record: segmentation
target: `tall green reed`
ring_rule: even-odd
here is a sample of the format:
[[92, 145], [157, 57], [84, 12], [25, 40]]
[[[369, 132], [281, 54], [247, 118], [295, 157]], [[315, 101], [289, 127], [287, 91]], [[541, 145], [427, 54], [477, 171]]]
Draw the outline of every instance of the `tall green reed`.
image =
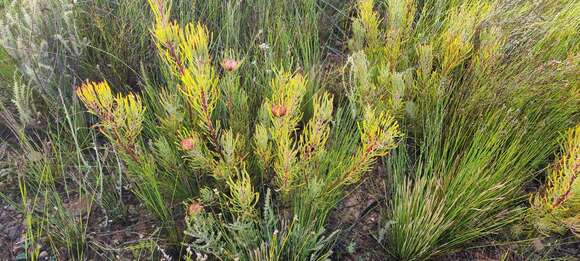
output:
[[[551, 27], [558, 23], [571, 24], [577, 5], [573, 3], [557, 5], [554, 20], [536, 24], [521, 36], [508, 22], [518, 21], [511, 15], [520, 16], [529, 5], [506, 6], [499, 2], [480, 3], [473, 1], [427, 1], [420, 3], [413, 1], [384, 1], [380, 6], [371, 1], [359, 1], [350, 44], [353, 53], [350, 59], [350, 99], [354, 110], [367, 103], [398, 114], [403, 124], [407, 140], [387, 161], [392, 177], [391, 201], [388, 207], [387, 225], [382, 232], [385, 236], [385, 246], [393, 257], [405, 260], [423, 259], [451, 251], [472, 241], [494, 233], [509, 223], [522, 217], [523, 211], [517, 205], [522, 201], [523, 191], [557, 147], [558, 135], [576, 122], [578, 113], [577, 79], [572, 72], [577, 69], [577, 56], [573, 55], [577, 47], [577, 33], [570, 30], [555, 31]], [[375, 6], [386, 9], [386, 18], [381, 20]], [[558, 43], [548, 40], [554, 37], [569, 39]], [[516, 43], [532, 48], [520, 48]]]

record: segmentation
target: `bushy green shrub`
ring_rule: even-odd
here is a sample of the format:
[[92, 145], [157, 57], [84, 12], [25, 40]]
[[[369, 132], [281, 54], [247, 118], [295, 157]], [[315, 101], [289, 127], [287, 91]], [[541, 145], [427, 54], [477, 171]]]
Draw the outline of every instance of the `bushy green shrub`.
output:
[[[191, 196], [199, 197], [190, 203], [186, 233], [194, 240], [186, 245], [195, 253], [223, 258], [260, 258], [279, 260], [328, 257], [331, 239], [326, 236], [324, 227], [327, 214], [344, 192], [345, 186], [356, 183], [364, 173], [370, 170], [377, 157], [385, 156], [395, 145], [399, 127], [390, 114], [367, 107], [356, 129], [340, 129], [353, 126], [347, 121], [339, 126], [333, 121], [334, 106], [331, 95], [323, 91], [314, 94], [310, 100], [312, 116], [304, 119], [303, 101], [308, 91], [306, 78], [299, 74], [277, 70], [264, 96], [257, 99], [263, 102], [259, 110], [250, 111], [247, 89], [251, 87], [240, 84], [238, 70], [241, 62], [232, 58], [222, 59], [220, 73], [210, 55], [210, 39], [207, 30], [199, 24], [188, 23], [183, 27], [170, 20], [169, 9], [160, 2], [152, 0], [150, 4], [155, 15], [154, 37], [162, 62], [168, 66], [171, 85], [147, 90], [145, 102], [135, 94], [114, 95], [108, 82], [96, 83], [88, 82], [77, 88], [76, 92], [89, 111], [100, 119], [98, 127], [120, 154], [127, 167], [127, 177], [134, 193], [164, 225], [175, 226], [173, 207]], [[270, 188], [276, 192], [265, 201], [258, 201]], [[151, 134], [141, 138], [142, 129]]]

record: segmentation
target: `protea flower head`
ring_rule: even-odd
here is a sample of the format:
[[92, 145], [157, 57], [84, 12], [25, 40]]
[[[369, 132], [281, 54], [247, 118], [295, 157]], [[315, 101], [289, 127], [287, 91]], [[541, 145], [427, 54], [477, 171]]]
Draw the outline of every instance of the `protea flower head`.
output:
[[189, 151], [194, 149], [195, 145], [195, 140], [192, 138], [184, 138], [180, 143], [182, 149], [186, 151]]
[[280, 104], [277, 104], [272, 106], [272, 114], [277, 117], [282, 117], [286, 115], [287, 114], [287, 110], [285, 106]]
[[228, 72], [232, 72], [236, 71], [239, 67], [241, 63], [241, 62], [234, 59], [228, 58], [221, 60], [221, 65], [224, 70]]
[[203, 209], [203, 205], [197, 201], [193, 200], [189, 205], [187, 211], [188, 216], [194, 216], [200, 213]]

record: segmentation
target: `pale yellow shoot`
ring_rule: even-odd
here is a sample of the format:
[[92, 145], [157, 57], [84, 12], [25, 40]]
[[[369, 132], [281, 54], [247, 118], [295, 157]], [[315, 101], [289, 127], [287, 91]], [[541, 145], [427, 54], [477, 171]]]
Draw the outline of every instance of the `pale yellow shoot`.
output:
[[87, 108], [89, 112], [95, 115], [101, 115], [106, 112], [110, 112], [112, 109], [114, 101], [113, 95], [109, 84], [105, 81], [97, 83], [88, 81], [81, 85], [77, 87], [75, 91], [80, 100], [84, 103]]

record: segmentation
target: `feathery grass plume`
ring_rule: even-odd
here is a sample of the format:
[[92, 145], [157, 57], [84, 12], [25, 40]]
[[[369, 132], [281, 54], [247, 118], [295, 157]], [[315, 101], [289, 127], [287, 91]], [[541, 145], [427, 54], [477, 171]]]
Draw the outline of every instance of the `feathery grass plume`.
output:
[[62, 0], [35, 0], [27, 1], [13, 0], [3, 10], [3, 15], [0, 21], [0, 34], [4, 37], [0, 38], [0, 43], [17, 64], [19, 72], [26, 78], [29, 83], [47, 102], [58, 103], [62, 95], [68, 102], [74, 95], [69, 89], [62, 86], [70, 85], [75, 71], [79, 68], [82, 55], [87, 46], [87, 42], [79, 35], [73, 10], [75, 6], [73, 2]]
[[[102, 151], [107, 149], [95, 144], [93, 140], [95, 133], [87, 128], [84, 114], [74, 96], [73, 87], [82, 73], [82, 61], [88, 42], [79, 34], [74, 13], [75, 3], [68, 1], [53, 0], [45, 1], [18, 1], [13, 1], [2, 10], [0, 30], [2, 35], [0, 41], [13, 59], [25, 85], [18, 81], [22, 86], [15, 86], [14, 99], [19, 111], [29, 113], [38, 108], [34, 121], [43, 128], [27, 128], [31, 117], [21, 118], [20, 122], [14, 119], [15, 114], [1, 106], [3, 123], [12, 131], [17, 142], [18, 154], [11, 157], [11, 161], [19, 162], [19, 167], [16, 172], [20, 184], [22, 200], [22, 210], [25, 215], [26, 232], [27, 236], [26, 249], [22, 252], [29, 259], [37, 259], [42, 251], [58, 254], [66, 252], [69, 258], [78, 260], [86, 258], [89, 240], [87, 236], [88, 226], [87, 220], [91, 217], [93, 206], [100, 205], [106, 218], [117, 219], [112, 214], [114, 208], [104, 208], [104, 203], [96, 198], [114, 198], [114, 189], [103, 188], [103, 184], [111, 182], [115, 175], [102, 175], [103, 165], [111, 163], [100, 158]], [[41, 241], [45, 248], [41, 249], [37, 246]], [[9, 139], [2, 132], [2, 140]], [[110, 167], [110, 171], [116, 171], [115, 167]], [[34, 105], [31, 99], [34, 93]]]
[[577, 178], [580, 171], [580, 126], [577, 126], [569, 130], [563, 147], [563, 154], [557, 162], [550, 169], [548, 175], [545, 189], [531, 196], [530, 201], [532, 206], [529, 214], [531, 221], [538, 231], [544, 234], [548, 234], [553, 232], [562, 233], [569, 230], [577, 236], [580, 236], [580, 183]]
[[[34, 127], [35, 135], [45, 136], [54, 131], [69, 132], [74, 148], [76, 159], [87, 163], [81, 151], [90, 145], [91, 138], [86, 128], [85, 115], [78, 112], [82, 109], [80, 105], [74, 98], [75, 94], [72, 86], [79, 84], [88, 74], [84, 67], [84, 60], [89, 43], [81, 34], [76, 15], [77, 3], [64, 0], [34, 0], [30, 1], [10, 0], [2, 10], [2, 15], [0, 19], [0, 44], [9, 55], [16, 66], [19, 75], [35, 96], [34, 103], [39, 112], [35, 116], [36, 124], [30, 124], [26, 127]], [[53, 130], [47, 126], [55, 127], [54, 122], [63, 120], [67, 123], [59, 126], [60, 130]], [[23, 96], [25, 92], [17, 92], [16, 95]], [[25, 97], [13, 97], [17, 100]]]
[[20, 121], [23, 125], [27, 125], [31, 124], [35, 117], [37, 112], [35, 104], [33, 98], [33, 89], [29, 84], [23, 83], [14, 75], [13, 88], [13, 97], [12, 101], [16, 108], [17, 109]]
[[[387, 163], [393, 174], [392, 198], [388, 208], [387, 225], [382, 232], [385, 236], [384, 244], [392, 257], [403, 260], [420, 260], [451, 251], [481, 237], [492, 234], [502, 227], [523, 216], [523, 211], [516, 206], [522, 199], [523, 189], [556, 147], [557, 135], [576, 122], [578, 113], [577, 78], [569, 73], [577, 69], [577, 58], [574, 54], [577, 44], [570, 40], [545, 46], [545, 40], [550, 38], [556, 21], [571, 21], [577, 3], [570, 1], [551, 10], [553, 18], [534, 24], [543, 31], [535, 35], [518, 33], [503, 22], [506, 16], [523, 13], [522, 9], [533, 7], [514, 6], [506, 8], [498, 2], [462, 1], [425, 1], [420, 3], [387, 0], [379, 2], [389, 10], [378, 35], [387, 35], [397, 28], [405, 28], [399, 36], [382, 38], [390, 52], [381, 54], [367, 44], [363, 26], [353, 26], [352, 53], [349, 59], [350, 78], [349, 101], [355, 112], [360, 112], [369, 105], [379, 111], [393, 111], [403, 123], [403, 131], [408, 138], [396, 151], [397, 157], [387, 159]], [[372, 20], [364, 17], [376, 15], [373, 9], [359, 7], [354, 24]], [[511, 45], [520, 39], [533, 48], [514, 49]], [[578, 35], [570, 31], [565, 40]], [[397, 89], [403, 90], [401, 95], [393, 95]], [[393, 88], [402, 83], [405, 88]], [[365, 5], [367, 1], [360, 1], [359, 6]], [[399, 54], [406, 59], [395, 59]], [[390, 83], [381, 78], [392, 79]], [[392, 102], [400, 97], [400, 102]]]

